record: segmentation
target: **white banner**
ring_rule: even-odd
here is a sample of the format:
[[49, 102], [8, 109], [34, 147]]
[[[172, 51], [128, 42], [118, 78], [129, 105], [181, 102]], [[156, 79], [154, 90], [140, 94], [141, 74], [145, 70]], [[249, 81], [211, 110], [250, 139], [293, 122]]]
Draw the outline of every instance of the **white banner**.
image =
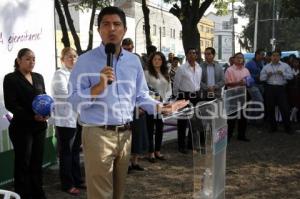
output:
[[7, 112], [4, 107], [3, 94], [3, 79], [6, 74], [14, 71], [14, 61], [19, 50], [24, 47], [29, 48], [35, 53], [36, 59], [36, 63], [34, 71], [43, 75], [45, 82], [47, 92], [50, 93], [50, 85], [52, 77], [55, 71], [56, 58], [55, 57], [55, 40], [54, 17], [54, 0], [0, 0], [0, 57], [1, 61], [0, 74], [0, 137], [3, 129], [7, 129], [8, 125], [7, 119], [4, 116]]

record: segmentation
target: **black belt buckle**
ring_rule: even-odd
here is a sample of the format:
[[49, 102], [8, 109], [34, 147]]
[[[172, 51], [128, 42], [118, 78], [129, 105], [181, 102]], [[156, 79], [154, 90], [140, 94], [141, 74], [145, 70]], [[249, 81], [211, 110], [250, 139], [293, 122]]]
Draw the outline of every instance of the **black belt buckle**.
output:
[[198, 91], [194, 92], [192, 92], [188, 95], [191, 95], [189, 96], [191, 99], [200, 97], [200, 95]]
[[122, 132], [130, 129], [130, 125], [129, 124], [126, 124], [122, 125], [108, 125], [100, 126], [106, 130], [108, 130], [118, 132]]
[[213, 92], [207, 92], [207, 97], [208, 99], [212, 99], [215, 98], [215, 93]]

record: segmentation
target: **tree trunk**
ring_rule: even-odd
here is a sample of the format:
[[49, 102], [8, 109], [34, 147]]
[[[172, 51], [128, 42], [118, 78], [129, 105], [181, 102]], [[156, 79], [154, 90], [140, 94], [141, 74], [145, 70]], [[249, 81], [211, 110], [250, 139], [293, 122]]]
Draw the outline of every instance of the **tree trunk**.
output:
[[62, 2], [63, 7], [68, 24], [70, 30], [73, 38], [74, 40], [74, 42], [77, 52], [79, 55], [83, 53], [81, 48], [80, 41], [80, 40], [77, 34], [76, 30], [74, 26], [73, 20], [70, 13], [68, 5], [68, 0], [61, 0]]
[[189, 23], [182, 23], [182, 38], [183, 46], [186, 56], [189, 48], [194, 48], [198, 50], [198, 61], [202, 60], [201, 59], [201, 55], [200, 40], [200, 34], [197, 27], [197, 24], [192, 24], [192, 23], [190, 20]]
[[178, 18], [181, 23], [182, 27], [182, 40], [185, 53], [186, 55], [187, 53], [188, 48], [192, 47], [197, 49], [198, 51], [198, 61], [200, 62], [201, 58], [200, 37], [200, 33], [197, 27], [198, 22], [200, 21], [208, 7], [212, 4], [213, 0], [208, 0], [202, 1], [201, 6], [200, 4], [200, 0], [195, 0], [189, 1], [185, 0], [181, 0], [181, 7], [180, 7], [175, 3], [169, 12], [171, 13]]
[[61, 25], [62, 35], [61, 42], [63, 43], [64, 47], [70, 47], [70, 41], [69, 39], [67, 26], [65, 22], [65, 18], [63, 12], [61, 8], [61, 4], [60, 4], [59, 0], [55, 0], [55, 8], [57, 12], [59, 19], [60, 27]]
[[93, 29], [95, 17], [95, 15], [97, 4], [97, 0], [93, 0], [92, 11], [90, 20], [89, 29], [89, 38], [88, 45], [86, 51], [88, 51], [92, 49], [93, 47]]
[[[148, 7], [147, 8], [146, 0], [142, 0], [142, 7], [144, 18], [145, 31], [146, 43], [146, 49], [148, 49], [148, 47], [152, 45], [151, 37], [150, 32], [150, 22], [149, 15], [150, 11]], [[149, 53], [148, 51], [147, 53]]]

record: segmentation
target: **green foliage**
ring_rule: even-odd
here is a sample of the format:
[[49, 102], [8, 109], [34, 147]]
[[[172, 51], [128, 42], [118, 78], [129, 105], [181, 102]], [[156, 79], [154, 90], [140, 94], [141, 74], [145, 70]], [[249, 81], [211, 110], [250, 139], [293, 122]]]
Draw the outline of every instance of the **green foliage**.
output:
[[299, 0], [283, 0], [282, 3], [282, 7], [288, 17], [293, 18], [300, 17], [300, 5]]
[[[276, 8], [279, 12], [279, 16], [280, 20], [275, 21], [275, 37], [277, 42], [276, 45], [278, 47], [282, 50], [295, 50], [300, 49], [300, 40], [299, 36], [300, 28], [300, 21], [296, 19], [292, 20], [292, 19], [288, 20], [286, 19], [287, 15], [286, 10], [282, 8], [286, 0], [276, 0]], [[259, 20], [258, 25], [258, 29], [257, 48], [265, 49], [266, 51], [270, 51], [271, 49], [270, 39], [272, 38], [272, 25], [273, 1], [269, 0], [259, 0], [259, 9], [258, 16]], [[239, 10], [238, 14], [243, 17], [249, 17], [249, 24], [245, 27], [243, 32], [240, 36], [240, 43], [242, 47], [248, 49], [248, 51], [252, 51], [254, 36], [255, 7], [255, 1], [251, 0], [243, 0], [242, 2], [245, 6]]]
[[228, 14], [228, 4], [232, 2], [236, 2], [233, 0], [234, 1], [230, 0], [226, 1], [222, 0], [217, 0], [216, 2], [215, 0], [214, 6], [217, 10], [217, 13], [215, 14], [220, 15], [224, 15]]

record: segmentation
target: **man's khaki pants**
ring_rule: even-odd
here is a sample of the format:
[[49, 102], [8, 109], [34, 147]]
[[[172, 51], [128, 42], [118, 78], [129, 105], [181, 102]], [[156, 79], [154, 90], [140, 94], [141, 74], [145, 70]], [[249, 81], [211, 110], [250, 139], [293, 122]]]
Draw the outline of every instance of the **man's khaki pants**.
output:
[[84, 156], [85, 170], [87, 189], [87, 199], [122, 199], [124, 196], [126, 175], [127, 175], [129, 161], [131, 148], [131, 132], [128, 130], [123, 132], [119, 132], [108, 130], [98, 127], [83, 127], [82, 136], [82, 140]]

